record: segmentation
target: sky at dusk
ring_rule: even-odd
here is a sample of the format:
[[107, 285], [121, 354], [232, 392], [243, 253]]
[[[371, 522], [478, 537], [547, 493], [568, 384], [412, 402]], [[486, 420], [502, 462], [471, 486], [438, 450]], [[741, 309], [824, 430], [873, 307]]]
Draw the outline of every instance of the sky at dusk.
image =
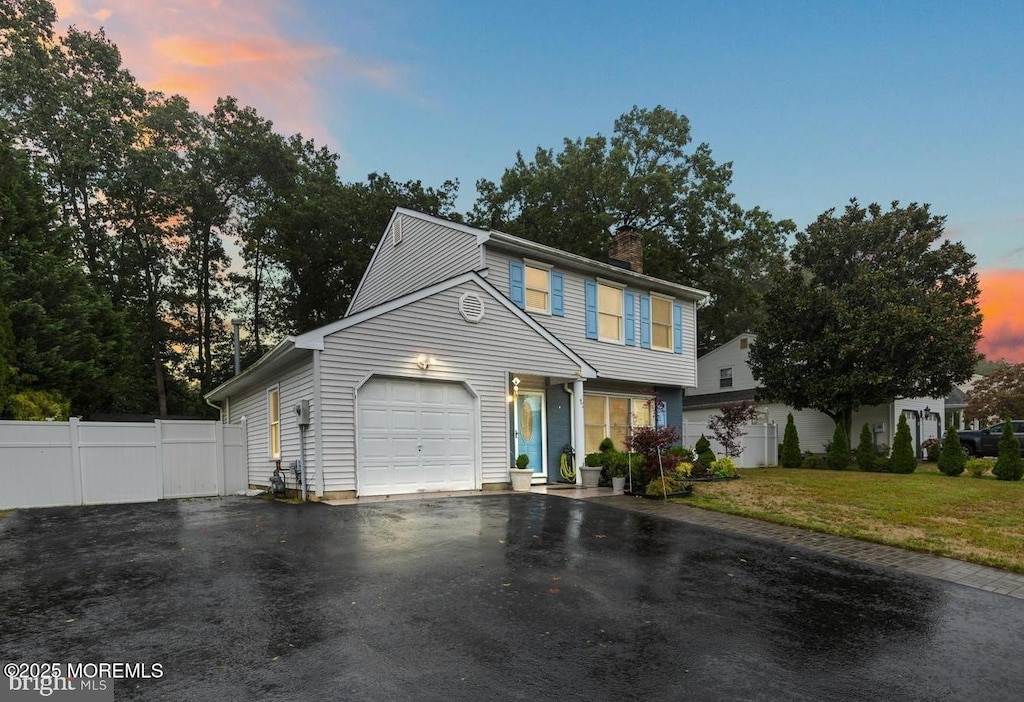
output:
[[694, 141], [710, 143], [715, 159], [734, 163], [733, 189], [741, 206], [760, 206], [803, 227], [829, 207], [841, 208], [854, 195], [864, 202], [926, 202], [947, 218], [946, 236], [962, 241], [978, 260], [985, 324], [981, 352], [1024, 363], [1024, 223], [1024, 2], [630, 2], [318, 0], [56, 0], [60, 24], [105, 30], [142, 86], [187, 96], [195, 108], [206, 113], [218, 96], [231, 94], [272, 120], [282, 133], [300, 132], [340, 153], [342, 178], [356, 181], [375, 171], [436, 186], [450, 178], [461, 181], [460, 210], [471, 208], [477, 178], [498, 179], [520, 149], [529, 157], [538, 146], [559, 148], [562, 139], [611, 132], [614, 119], [634, 106], [663, 105], [690, 117]]

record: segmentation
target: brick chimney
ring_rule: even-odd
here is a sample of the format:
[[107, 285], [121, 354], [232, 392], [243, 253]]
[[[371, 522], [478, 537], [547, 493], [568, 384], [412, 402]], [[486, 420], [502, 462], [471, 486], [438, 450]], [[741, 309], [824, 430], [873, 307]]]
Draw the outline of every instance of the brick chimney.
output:
[[610, 243], [609, 250], [609, 256], [613, 263], [621, 264], [634, 272], [643, 273], [643, 239], [641, 234], [629, 226], [623, 226], [618, 228]]

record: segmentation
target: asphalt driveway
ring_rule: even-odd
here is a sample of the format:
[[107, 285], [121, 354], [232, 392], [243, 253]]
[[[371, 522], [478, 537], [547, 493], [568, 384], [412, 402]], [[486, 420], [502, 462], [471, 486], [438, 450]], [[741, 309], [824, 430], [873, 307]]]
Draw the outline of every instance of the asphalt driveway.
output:
[[927, 578], [818, 556], [805, 550], [575, 500], [543, 495], [504, 495], [332, 507], [238, 498], [19, 511], [0, 520], [0, 662], [125, 662], [161, 665], [162, 677], [115, 682], [116, 699], [191, 700], [741, 700], [1019, 700], [1024, 686], [1024, 601]]

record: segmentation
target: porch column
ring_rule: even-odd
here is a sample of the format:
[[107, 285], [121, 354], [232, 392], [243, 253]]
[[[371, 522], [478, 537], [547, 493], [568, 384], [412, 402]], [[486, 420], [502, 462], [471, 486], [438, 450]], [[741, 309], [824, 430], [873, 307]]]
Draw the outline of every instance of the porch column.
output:
[[573, 410], [572, 415], [573, 429], [572, 433], [576, 467], [575, 480], [577, 484], [582, 484], [582, 468], [584, 464], [585, 454], [585, 436], [583, 379], [578, 378], [573, 381]]

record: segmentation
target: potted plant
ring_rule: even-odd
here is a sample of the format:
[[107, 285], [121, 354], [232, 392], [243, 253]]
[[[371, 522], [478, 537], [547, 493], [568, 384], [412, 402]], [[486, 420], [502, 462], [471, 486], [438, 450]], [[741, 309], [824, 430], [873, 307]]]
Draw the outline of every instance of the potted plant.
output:
[[599, 451], [595, 453], [587, 454], [584, 460], [584, 465], [581, 469], [582, 473], [582, 487], [598, 487], [601, 479], [601, 474], [605, 467], [610, 465], [610, 454], [613, 449], [613, 444], [610, 438], [605, 438], [599, 446]]
[[626, 457], [623, 453], [614, 456], [615, 460], [609, 462], [608, 469], [608, 474], [611, 479], [613, 489], [615, 493], [623, 493], [625, 488], [626, 474], [627, 469], [626, 462]]
[[534, 471], [529, 468], [529, 456], [523, 452], [516, 459], [515, 466], [510, 468], [511, 483], [513, 491], [529, 491], [531, 486]]

